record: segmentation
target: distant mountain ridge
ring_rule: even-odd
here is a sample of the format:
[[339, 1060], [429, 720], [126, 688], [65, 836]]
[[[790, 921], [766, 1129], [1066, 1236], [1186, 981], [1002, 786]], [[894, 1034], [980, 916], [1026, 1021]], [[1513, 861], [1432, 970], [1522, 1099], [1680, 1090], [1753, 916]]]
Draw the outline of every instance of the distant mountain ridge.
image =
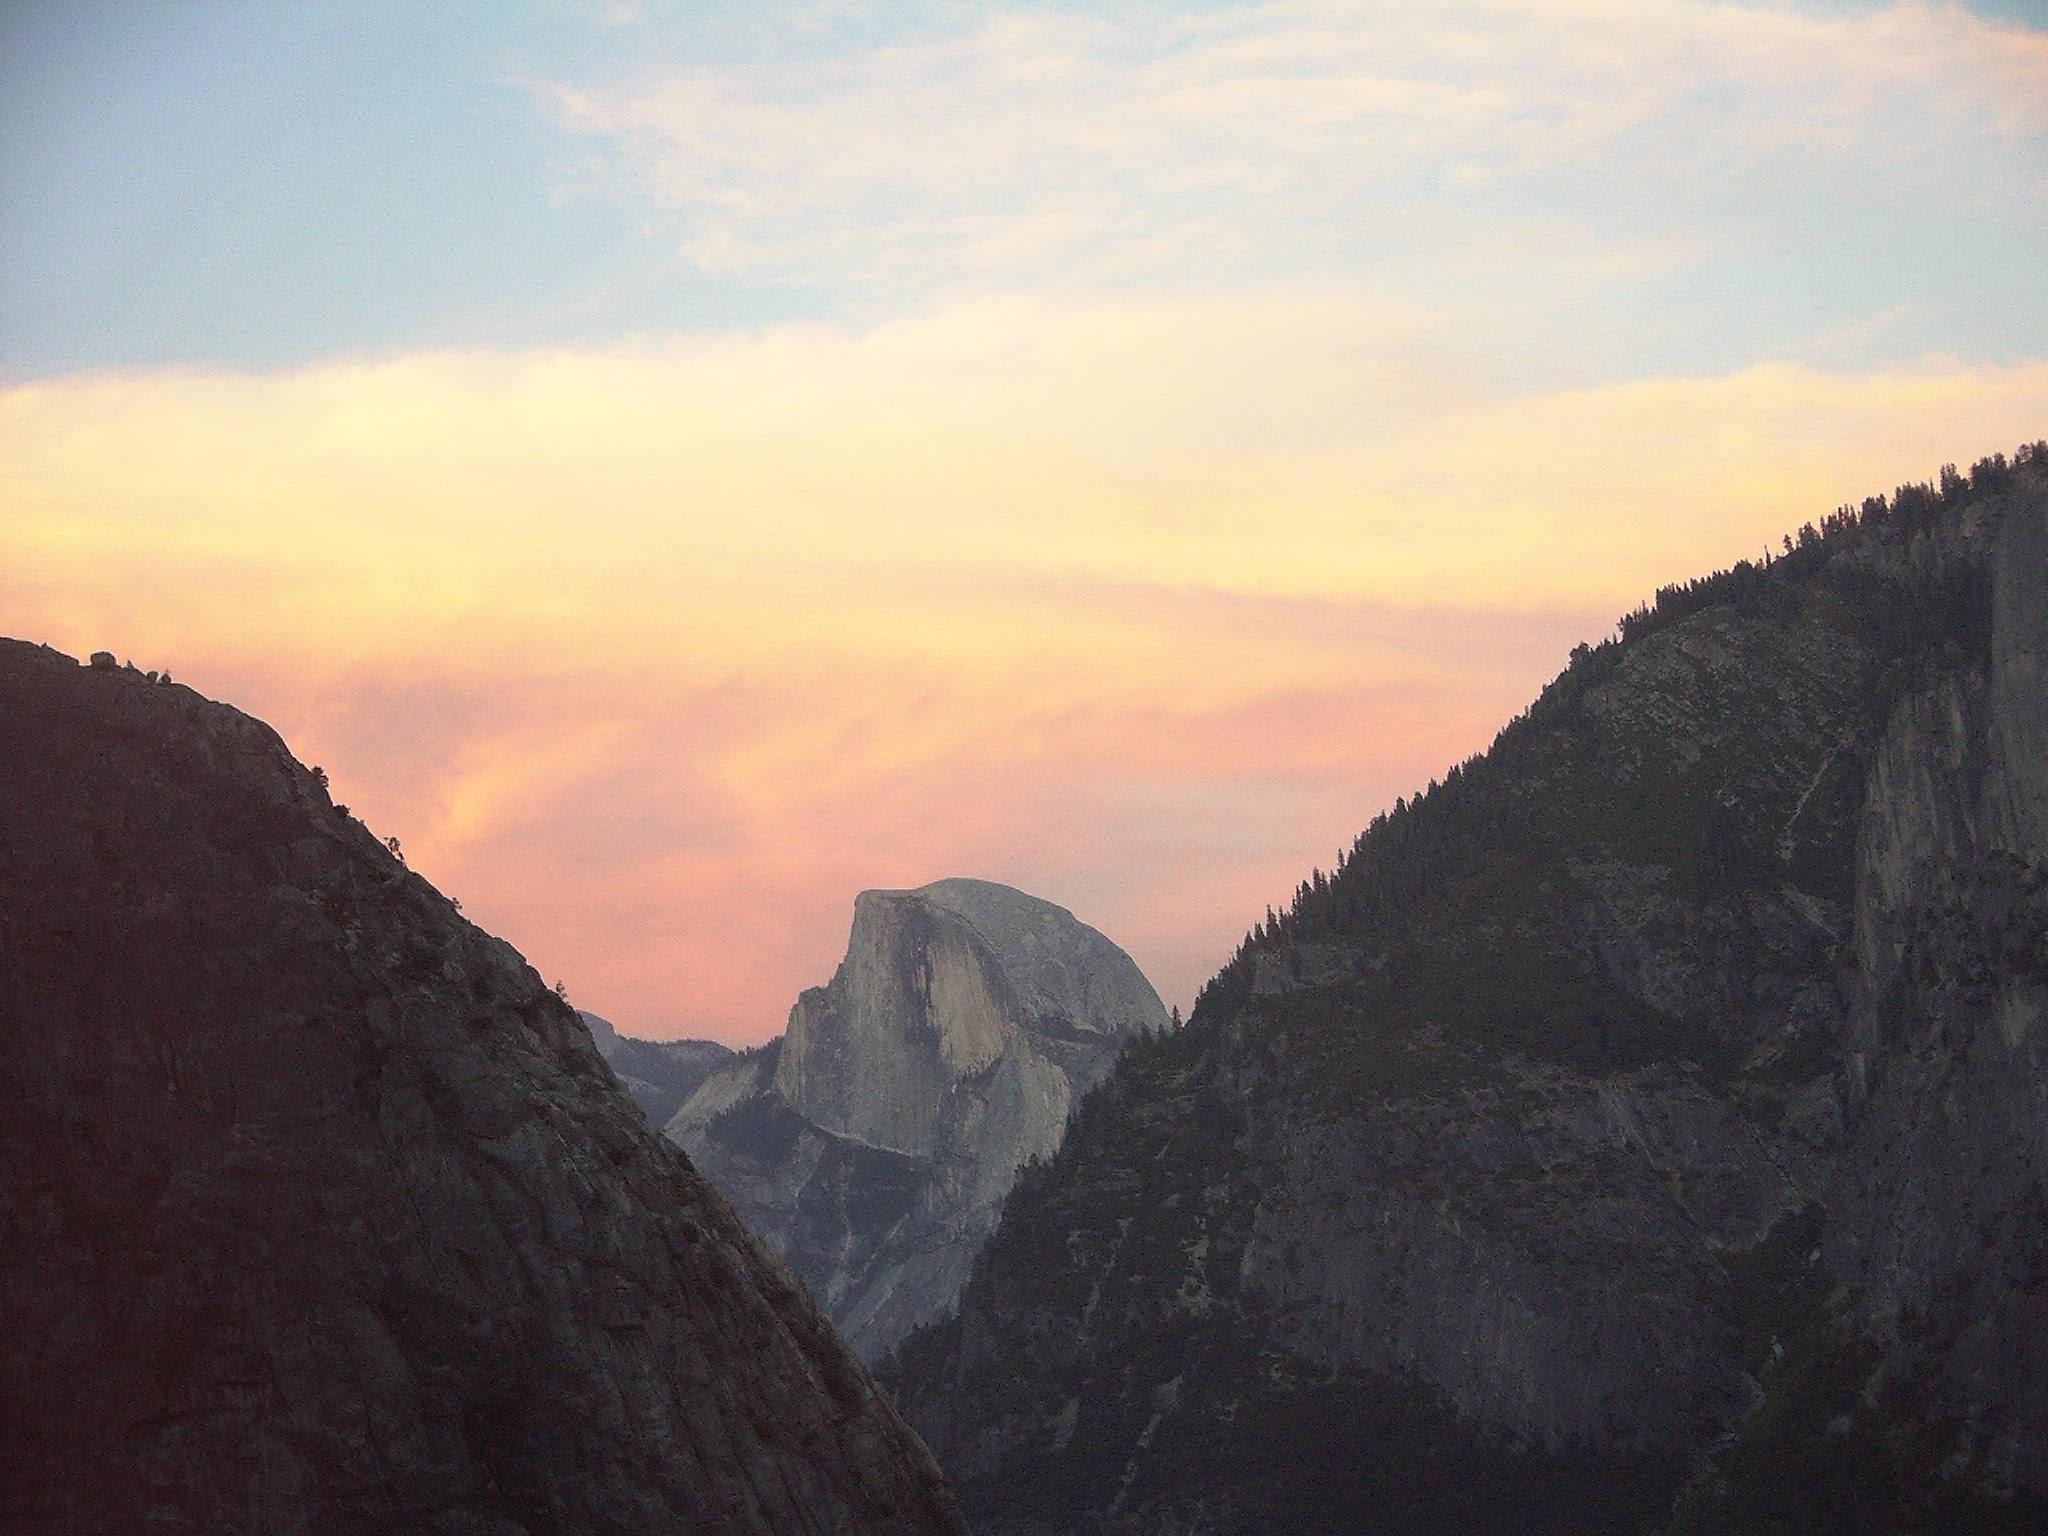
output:
[[684, 1101], [713, 1069], [732, 1056], [732, 1048], [715, 1041], [690, 1039], [656, 1041], [620, 1035], [610, 1021], [586, 1010], [577, 1010], [600, 1053], [655, 1128], [664, 1126]]
[[0, 640], [0, 1284], [0, 1529], [64, 1536], [157, 1530], [512, 1536], [562, 1532], [965, 1536], [929, 1456], [785, 1271], [617, 1088], [584, 1027], [511, 947], [475, 928], [351, 816], [261, 722], [144, 673]]
[[855, 1348], [871, 1356], [950, 1306], [1021, 1165], [1052, 1154], [1081, 1095], [1101, 1079], [1126, 1039], [1169, 1023], [1156, 994], [1127, 954], [1064, 909], [993, 882], [953, 878], [908, 891], [867, 891], [857, 898], [846, 958], [829, 984], [800, 995], [784, 1037], [716, 1066], [670, 1120], [667, 1130], [811, 1291]]
[[2048, 443], [1805, 528], [1782, 557], [1669, 589], [1572, 664], [1487, 752], [1372, 824], [1334, 875], [1314, 874], [1205, 989], [1185, 1030], [1130, 1047], [1047, 1166], [1025, 1171], [950, 1321], [912, 1336], [885, 1370], [985, 1536], [1013, 1533], [1615, 1533], [2019, 1533], [2048, 1527]]

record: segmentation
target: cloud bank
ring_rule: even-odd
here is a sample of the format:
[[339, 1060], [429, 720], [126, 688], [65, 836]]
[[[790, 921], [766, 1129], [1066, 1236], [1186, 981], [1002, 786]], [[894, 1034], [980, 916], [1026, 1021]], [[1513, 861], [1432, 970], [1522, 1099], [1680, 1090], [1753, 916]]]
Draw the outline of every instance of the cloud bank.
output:
[[267, 375], [144, 373], [47, 382], [0, 395], [0, 601], [11, 629], [73, 650], [112, 648], [270, 717], [364, 817], [587, 1004], [649, 1033], [772, 1034], [797, 989], [829, 975], [856, 890], [973, 872], [1050, 895], [1120, 940], [1183, 1005], [1251, 921], [1384, 805], [1483, 744], [1565, 657], [1655, 586], [1742, 558], [1839, 502], [2032, 437], [2048, 414], [2048, 364], [1832, 374], [1790, 364], [1533, 395], [1491, 388], [1415, 316], [1330, 291], [1139, 300], [972, 299], [866, 328], [813, 326], [581, 351], [417, 354]]
[[[565, 11], [589, 46], [504, 64], [553, 137], [565, 225], [594, 211], [660, 228], [709, 311], [680, 332], [672, 311], [583, 345], [395, 349], [264, 372], [144, 369], [38, 380], [0, 394], [0, 608], [12, 633], [136, 657], [264, 715], [424, 872], [629, 1031], [761, 1039], [835, 962], [855, 891], [972, 873], [1052, 897], [1119, 940], [1184, 1005], [1249, 924], [1389, 802], [1483, 745], [1564, 661], [1658, 585], [1728, 565], [1836, 506], [2048, 431], [2048, 35], [1950, 6], [1650, 0], [1389, 0], [1115, 9], [813, 6], [683, 19], [652, 1]], [[590, 313], [619, 315], [666, 278], [611, 272]], [[246, 228], [244, 257], [316, 233]], [[118, 188], [80, 186], [78, 206], [117, 210]], [[525, 159], [490, 184], [530, 186]]]

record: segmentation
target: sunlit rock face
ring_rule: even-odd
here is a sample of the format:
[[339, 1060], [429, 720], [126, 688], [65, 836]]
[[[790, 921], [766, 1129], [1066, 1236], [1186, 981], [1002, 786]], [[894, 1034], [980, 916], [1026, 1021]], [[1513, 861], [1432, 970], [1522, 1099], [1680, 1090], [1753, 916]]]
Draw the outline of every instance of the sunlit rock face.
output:
[[718, 1067], [670, 1122], [669, 1133], [731, 1198], [747, 1223], [783, 1255], [856, 1348], [872, 1356], [951, 1304], [1021, 1165], [1056, 1151], [1073, 1107], [1104, 1076], [1126, 1036], [1169, 1022], [1154, 990], [1122, 950], [1057, 906], [993, 883], [955, 878], [908, 891], [870, 891], [858, 896], [846, 958], [830, 983], [798, 998], [784, 1038]]
[[931, 1461], [810, 1301], [617, 1086], [584, 1026], [510, 947], [477, 929], [352, 818], [260, 722], [139, 673], [0, 641], [0, 1405], [0, 1530], [75, 1535], [149, 1530], [534, 1536], [557, 1532], [961, 1533]]
[[2048, 447], [2028, 461], [1834, 525], [1773, 562], [1674, 590], [1574, 663], [1479, 757], [1366, 831], [1338, 875], [1318, 878], [1205, 989], [1186, 1028], [1127, 1051], [1050, 1162], [1020, 1178], [950, 1321], [910, 1336], [887, 1369], [984, 1536], [1068, 1530], [1143, 1536], [1342, 1530], [1695, 1536], [1736, 1531], [1991, 1533], [2048, 1529]]

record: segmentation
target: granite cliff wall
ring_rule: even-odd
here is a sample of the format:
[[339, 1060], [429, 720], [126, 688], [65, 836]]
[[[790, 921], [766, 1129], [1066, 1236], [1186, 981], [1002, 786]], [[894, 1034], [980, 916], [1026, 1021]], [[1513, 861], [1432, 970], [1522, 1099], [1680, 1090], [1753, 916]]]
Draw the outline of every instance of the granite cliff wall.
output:
[[1104, 1076], [1128, 1035], [1169, 1022], [1156, 994], [1124, 952], [1061, 908], [991, 882], [955, 879], [908, 891], [869, 891], [858, 896], [846, 957], [829, 985], [802, 994], [782, 1038], [715, 1071], [670, 1122], [669, 1133], [731, 1198], [750, 1226], [783, 1255], [857, 1349], [871, 1356], [950, 1306], [1020, 1167], [1057, 1150], [1073, 1105]]

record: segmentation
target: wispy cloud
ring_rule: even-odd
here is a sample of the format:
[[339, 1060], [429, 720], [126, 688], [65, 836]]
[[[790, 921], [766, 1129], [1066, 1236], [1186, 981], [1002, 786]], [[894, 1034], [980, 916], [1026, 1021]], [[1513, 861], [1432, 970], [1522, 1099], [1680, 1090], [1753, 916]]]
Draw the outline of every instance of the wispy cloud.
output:
[[[1727, 564], [1844, 500], [2040, 435], [2048, 421], [2048, 34], [1943, 5], [1701, 0], [1309, 0], [1102, 11], [804, 0], [743, 11], [563, 0], [550, 25], [493, 32], [492, 81], [539, 78], [561, 175], [590, 174], [545, 230], [581, 249], [590, 211], [666, 228], [680, 254], [580, 265], [571, 286], [496, 286], [431, 335], [608, 335], [591, 346], [374, 351], [274, 373], [133, 371], [50, 379], [0, 394], [0, 626], [80, 652], [111, 647], [263, 713], [425, 871], [621, 1024], [759, 1038], [834, 961], [855, 890], [967, 872], [1016, 881], [1098, 922], [1184, 1002], [1252, 919], [1386, 803], [1482, 744], [1582, 640], [1661, 583]], [[282, 281], [333, 231], [267, 214], [249, 226], [202, 217], [208, 238]], [[203, 330], [209, 313], [170, 266], [164, 302]], [[232, 315], [253, 330], [292, 329], [276, 298]], [[76, 207], [118, 206], [83, 160]], [[401, 50], [430, 94], [445, 55]], [[157, 291], [119, 264], [121, 303]], [[318, 182], [284, 155], [294, 194]]]
[[794, 63], [694, 69], [628, 88], [556, 87], [552, 99], [568, 126], [619, 141], [656, 196], [676, 212], [681, 250], [701, 266], [813, 283], [839, 293], [1139, 281], [1189, 287], [1291, 278], [1367, 278], [1417, 300], [1531, 293], [1584, 276], [1681, 270], [1714, 251], [1793, 241], [1819, 221], [1861, 228], [1868, 218], [2027, 197], [2048, 170], [2048, 38], [1948, 7], [1911, 4], [1835, 11], [1697, 0], [1415, 0], [1395, 4], [1306, 1], [1189, 14], [1136, 6], [1109, 18], [1034, 10], [993, 13], [965, 32]]
[[865, 328], [812, 326], [588, 351], [403, 355], [266, 376], [141, 373], [52, 382], [0, 394], [0, 606], [11, 630], [82, 652], [107, 646], [263, 713], [426, 872], [622, 1023], [759, 1038], [834, 961], [853, 891], [965, 872], [1010, 880], [1065, 902], [1121, 940], [1184, 1003], [1252, 918], [1387, 802], [1481, 745], [1564, 657], [1656, 585], [1737, 559], [1838, 502], [2034, 436], [2048, 417], [2048, 364], [1829, 374], [1787, 364], [1565, 392], [1505, 393], [1459, 362], [1425, 316], [1307, 289], [1145, 301], [972, 300]]

